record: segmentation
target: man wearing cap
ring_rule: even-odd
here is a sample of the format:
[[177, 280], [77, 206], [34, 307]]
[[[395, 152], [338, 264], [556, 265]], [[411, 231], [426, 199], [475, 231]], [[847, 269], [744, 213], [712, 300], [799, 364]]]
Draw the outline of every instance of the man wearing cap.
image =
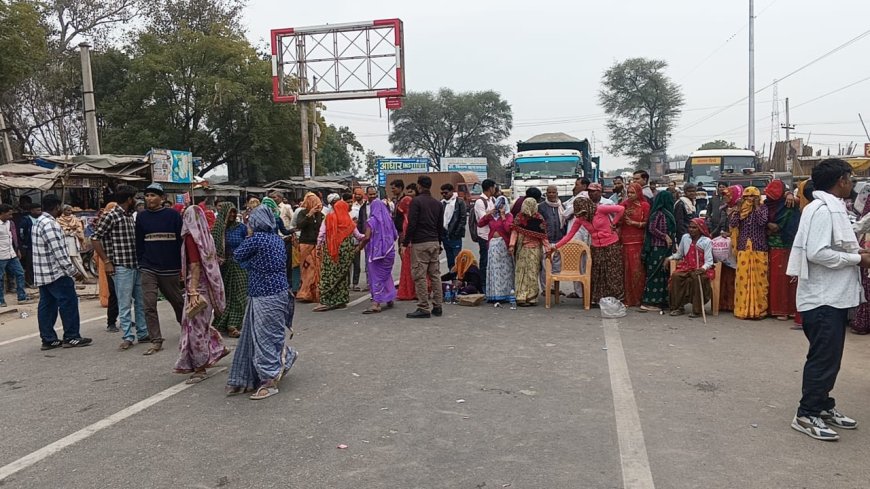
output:
[[135, 223], [136, 249], [140, 270], [145, 316], [151, 344], [145, 355], [151, 355], [161, 350], [163, 341], [157, 308], [158, 289], [173, 307], [177, 322], [181, 322], [184, 301], [180, 279], [181, 265], [181, 244], [182, 216], [178, 212], [163, 207], [164, 190], [159, 183], [151, 183], [144, 191], [145, 209], [139, 213]]

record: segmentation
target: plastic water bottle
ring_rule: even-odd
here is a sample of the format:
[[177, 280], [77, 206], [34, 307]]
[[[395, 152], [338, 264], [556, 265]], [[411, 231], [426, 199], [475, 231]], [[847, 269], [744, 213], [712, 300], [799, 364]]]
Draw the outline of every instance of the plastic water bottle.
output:
[[512, 289], [510, 295], [510, 309], [512, 310], [516, 310], [517, 308], [517, 303], [515, 295], [515, 290]]
[[453, 291], [452, 287], [449, 283], [446, 287], [446, 290], [444, 296], [444, 302], [448, 304], [452, 303], [453, 299]]

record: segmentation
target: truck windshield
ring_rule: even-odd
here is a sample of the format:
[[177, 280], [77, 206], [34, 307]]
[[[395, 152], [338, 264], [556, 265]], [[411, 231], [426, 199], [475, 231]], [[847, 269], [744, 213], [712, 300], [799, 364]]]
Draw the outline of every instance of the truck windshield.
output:
[[483, 193], [482, 189], [482, 185], [479, 183], [473, 183], [471, 187], [470, 194], [473, 196], [478, 196], [482, 194]]
[[578, 175], [578, 167], [580, 163], [580, 158], [576, 156], [538, 156], [534, 157], [521, 157], [515, 159], [515, 178], [529, 178], [548, 177], [552, 178], [561, 177], [570, 177]]

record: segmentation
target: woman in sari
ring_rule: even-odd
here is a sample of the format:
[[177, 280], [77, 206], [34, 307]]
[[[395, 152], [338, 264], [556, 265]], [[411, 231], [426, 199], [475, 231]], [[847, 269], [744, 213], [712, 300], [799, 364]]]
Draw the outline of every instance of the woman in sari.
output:
[[596, 304], [604, 297], [614, 297], [622, 300], [624, 293], [624, 278], [622, 256], [622, 246], [611, 222], [620, 222], [626, 209], [620, 205], [596, 204], [587, 198], [582, 197], [574, 200], [575, 219], [568, 233], [554, 248], [558, 249], [571, 240], [581, 227], [585, 228], [591, 236], [592, 243], [591, 252], [591, 283], [592, 287], [591, 302]]
[[739, 209], [733, 209], [730, 218], [730, 226], [737, 229], [736, 247], [737, 251], [737, 268], [736, 273], [734, 315], [740, 319], [763, 319], [768, 313], [769, 268], [768, 263], [769, 246], [767, 241], [768, 207], [761, 205], [760, 192], [756, 187], [751, 186], [744, 189]]
[[[858, 335], [865, 335], [870, 334], [870, 302], [863, 302], [858, 306], [855, 318], [852, 322], [851, 327], [851, 332]], [[867, 268], [860, 268], [860, 276], [865, 298], [870, 298], [870, 276]], [[870, 244], [870, 240], [867, 239], [867, 234], [858, 235], [858, 240], [862, 249], [866, 249]], [[870, 201], [862, 205], [860, 217], [862, 218], [870, 212]], [[800, 324], [799, 315], [795, 316], [795, 323]], [[798, 326], [794, 326], [793, 329], [803, 329]]]
[[182, 329], [179, 344], [179, 356], [175, 365], [175, 373], [192, 374], [187, 383], [198, 383], [206, 378], [206, 369], [211, 367], [230, 352], [222, 343], [221, 334], [210, 324], [214, 312], [222, 312], [225, 307], [225, 295], [213, 239], [208, 229], [207, 217], [200, 206], [191, 206], [184, 211], [181, 235], [184, 242], [182, 249], [182, 274], [184, 278], [186, 291], [185, 307], [182, 316]]
[[278, 383], [292, 366], [299, 354], [287, 345], [288, 335], [292, 338], [292, 324], [295, 306], [286, 273], [287, 255], [283, 240], [277, 235], [275, 218], [266, 207], [254, 209], [250, 216], [249, 227], [252, 234], [235, 250], [234, 257], [247, 272], [250, 279], [247, 294], [247, 304], [242, 332], [227, 380], [227, 395], [233, 395], [255, 390], [251, 400], [260, 400], [278, 394]]
[[367, 279], [372, 298], [372, 306], [362, 314], [372, 314], [381, 312], [382, 307], [392, 308], [397, 293], [392, 275], [392, 271], [396, 255], [396, 246], [398, 234], [388, 208], [382, 200], [377, 199], [370, 203], [370, 214], [366, 222], [365, 234], [361, 236], [355, 233], [360, 242], [360, 248], [365, 248], [365, 255], [367, 262]]
[[[721, 226], [728, 230], [723, 232], [721, 236], [730, 237], [732, 245], [732, 261], [724, 262], [721, 268], [720, 289], [720, 298], [719, 307], [720, 311], [733, 311], [735, 298], [736, 266], [736, 239], [738, 235], [738, 230], [730, 227], [729, 218], [725, 217]], [[726, 188], [725, 197], [722, 204], [723, 210], [723, 216], [730, 216], [731, 210], [737, 209], [740, 203], [743, 191], [743, 187], [739, 184]]]
[[624, 280], [625, 297], [624, 302], [627, 307], [637, 307], [641, 305], [646, 275], [642, 259], [642, 251], [650, 214], [650, 205], [643, 196], [641, 185], [633, 183], [628, 186], [627, 197], [621, 204], [625, 209], [623, 220], [621, 239], [623, 247], [623, 261], [625, 269]]
[[501, 196], [496, 199], [495, 206], [486, 213], [479, 221], [478, 226], [483, 227], [489, 225], [490, 229], [490, 234], [487, 271], [486, 272], [486, 301], [491, 302], [503, 302], [511, 300], [515, 295], [511, 293], [515, 286], [514, 279], [514, 265], [512, 257], [508, 249], [513, 218], [508, 209], [506, 197]]
[[549, 250], [550, 244], [547, 237], [546, 224], [542, 216], [538, 211], [538, 205], [534, 198], [525, 198], [518, 215], [513, 224], [510, 240], [509, 251], [511, 255], [516, 257], [515, 278], [515, 291], [517, 305], [521, 307], [536, 306], [539, 293], [539, 278], [542, 265], [543, 250]]
[[246, 299], [245, 295], [248, 285], [247, 275], [233, 256], [234, 251], [238, 248], [247, 236], [247, 229], [237, 221], [237, 210], [231, 202], [226, 201], [220, 203], [216, 222], [212, 232], [217, 257], [219, 261], [227, 305], [223, 312], [215, 313], [214, 327], [231, 338], [239, 338], [246, 305]]
[[260, 199], [252, 196], [248, 200], [246, 204], [246, 209], [243, 215], [243, 223], [247, 224], [250, 215], [257, 206], [261, 205]]
[[460, 251], [455, 260], [455, 264], [451, 271], [441, 277], [443, 283], [451, 285], [457, 295], [479, 294], [483, 290], [481, 273], [474, 255], [471, 250], [464, 249]]
[[767, 225], [769, 251], [770, 271], [769, 306], [771, 315], [775, 316], [780, 320], [784, 321], [796, 315], [796, 281], [792, 281], [786, 273], [790, 252], [800, 220], [800, 212], [794, 195], [786, 192], [784, 183], [780, 180], [772, 180], [765, 189], [766, 199], [764, 203], [768, 210], [768, 217], [769, 221]]
[[640, 311], [658, 311], [669, 305], [669, 293], [668, 284], [669, 270], [665, 263], [665, 259], [670, 255], [675, 240], [676, 222], [673, 214], [674, 204], [673, 194], [669, 192], [659, 192], [654, 199], [650, 211], [650, 216], [642, 251], [642, 258], [645, 264], [646, 278]]
[[88, 280], [92, 277], [85, 269], [81, 257], [80, 250], [85, 246], [84, 233], [84, 226], [81, 220], [73, 214], [71, 205], [64, 205], [61, 216], [56, 219], [64, 234], [65, 240], [70, 258], [72, 263], [82, 276], [84, 280]]
[[326, 217], [320, 231], [318, 242], [322, 255], [322, 260], [319, 287], [320, 303], [313, 312], [323, 312], [346, 307], [349, 300], [350, 271], [355, 250], [353, 238], [356, 226], [349, 213], [350, 207], [345, 201], [339, 201], [335, 203], [333, 211]]
[[318, 234], [323, 221], [322, 202], [315, 194], [309, 192], [304, 198], [297, 216], [297, 229], [300, 233], [299, 239], [301, 278], [301, 285], [296, 297], [296, 301], [315, 303], [319, 302], [318, 280], [321, 268], [320, 256], [316, 251]]
[[[404, 301], [416, 300], [415, 284], [411, 272], [411, 246], [405, 246], [401, 252], [401, 264], [399, 285], [397, 295], [397, 300]], [[395, 210], [403, 217], [403, 231], [399, 239], [401, 243], [408, 228], [408, 216], [413, 196], [407, 194], [409, 189], [406, 186], [406, 194], [399, 201]]]

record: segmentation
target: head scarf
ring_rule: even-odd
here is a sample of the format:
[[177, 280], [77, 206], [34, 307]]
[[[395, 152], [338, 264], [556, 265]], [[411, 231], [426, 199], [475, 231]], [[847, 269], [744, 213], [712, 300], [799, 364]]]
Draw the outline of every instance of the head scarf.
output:
[[[183, 214], [183, 224], [181, 234], [185, 240], [189, 234], [199, 250], [201, 271], [200, 278], [200, 287], [205, 289], [210, 303], [217, 313], [223, 312], [225, 308], [225, 296], [223, 284], [213, 239], [209, 231], [206, 215], [200, 206], [189, 206]], [[182, 274], [185, 280], [189, 280], [187, 266], [186, 247], [182, 245]]]
[[[257, 198], [255, 197], [251, 197], [253, 198], [248, 199], [247, 206], [249, 211], [252, 210], [258, 206], [261, 205], [261, 201]], [[255, 203], [251, 204], [252, 200]]]
[[573, 205], [574, 207], [574, 213], [575, 217], [582, 217], [585, 213], [585, 219], [590, 222], [591, 222], [594, 216], [597, 207], [595, 203], [591, 201], [588, 197], [580, 197], [575, 200]]
[[755, 186], [750, 186], [745, 188], [742, 194], [742, 200], [740, 204], [740, 220], [745, 219], [757, 208], [759, 204], [754, 197], [760, 197], [760, 192]]
[[726, 193], [728, 197], [727, 203], [728, 207], [732, 207], [738, 204], [742, 196], [744, 190], [741, 185], [734, 185], [727, 188]]
[[[673, 212], [675, 204], [673, 194], [665, 191], [659, 192], [655, 195], [650, 211], [650, 221], [656, 218], [657, 214], [661, 213], [665, 218], [667, 233], [674, 240], [676, 229], [676, 224]], [[652, 235], [647, 229], [646, 237], [644, 241], [642, 256], [648, 256], [652, 249]]]
[[275, 217], [271, 210], [266, 205], [261, 205], [253, 210], [248, 219], [248, 226], [256, 233], [277, 233], [277, 225]]
[[704, 219], [700, 218], [694, 218], [690, 221], [697, 225], [701, 231], [701, 235], [712, 239], [710, 232]]
[[184, 204], [178, 203], [174, 204], [173, 203], [172, 209], [174, 210], [180, 214], [182, 214], [185, 208]]
[[216, 216], [214, 212], [206, 207], [207, 206], [204, 200], [197, 205], [203, 210], [209, 230], [213, 229], [216, 222]]
[[366, 256], [370, 262], [384, 259], [390, 252], [394, 250], [398, 234], [388, 208], [382, 200], [378, 199], [370, 203], [370, 215], [366, 222], [371, 231], [371, 238], [366, 244]]
[[452, 271], [456, 273], [456, 280], [463, 280], [468, 270], [473, 266], [477, 265], [473, 252], [463, 248], [455, 258], [455, 264]]
[[[63, 231], [69, 235], [77, 235], [84, 232], [83, 225], [80, 219], [73, 214], [68, 215], [61, 214], [56, 220], [61, 227]], [[70, 205], [66, 204], [61, 207], [64, 212], [68, 209], [73, 209]]]
[[328, 252], [335, 262], [338, 260], [340, 248], [345, 239], [351, 235], [356, 226], [349, 213], [349, 205], [343, 201], [339, 201], [334, 204], [333, 211], [326, 218], [326, 236]]
[[362, 201], [365, 201], [365, 192], [363, 188], [359, 187], [353, 189], [353, 192], [354, 202], [356, 202], [356, 199], [359, 195], [359, 197], [363, 197]]
[[333, 204], [341, 199], [340, 195], [336, 193], [332, 193], [327, 196], [327, 204], [329, 205], [333, 205]]
[[228, 225], [226, 222], [229, 214], [235, 207], [232, 202], [224, 201], [219, 204], [216, 223], [212, 230], [212, 235], [214, 242], [217, 256], [224, 257], [225, 252], [226, 230], [234, 228], [239, 223], [233, 222]]
[[588, 187], [587, 186], [587, 191], [603, 191], [603, 188], [601, 184], [596, 182], [597, 183], [590, 183]]
[[261, 204], [269, 209], [273, 214], [275, 218], [279, 216], [277, 203], [270, 197], [265, 197], [261, 202]]
[[310, 211], [320, 205], [322, 205], [320, 198], [316, 194], [308, 192], [305, 196], [300, 206], [306, 210]]
[[764, 192], [767, 198], [767, 201], [777, 201], [783, 198], [785, 190], [785, 186], [782, 180], [772, 180], [766, 187]]
[[497, 211], [493, 214], [493, 218], [497, 220], [501, 219], [500, 210], [506, 207], [508, 203], [506, 196], [501, 196], [496, 199], [495, 206], [495, 210]]
[[801, 182], [798, 187], [798, 194], [797, 196], [799, 200], [799, 207], [801, 211], [812, 201], [809, 199], [805, 196], [805, 190], [812, 180], [808, 179]]

